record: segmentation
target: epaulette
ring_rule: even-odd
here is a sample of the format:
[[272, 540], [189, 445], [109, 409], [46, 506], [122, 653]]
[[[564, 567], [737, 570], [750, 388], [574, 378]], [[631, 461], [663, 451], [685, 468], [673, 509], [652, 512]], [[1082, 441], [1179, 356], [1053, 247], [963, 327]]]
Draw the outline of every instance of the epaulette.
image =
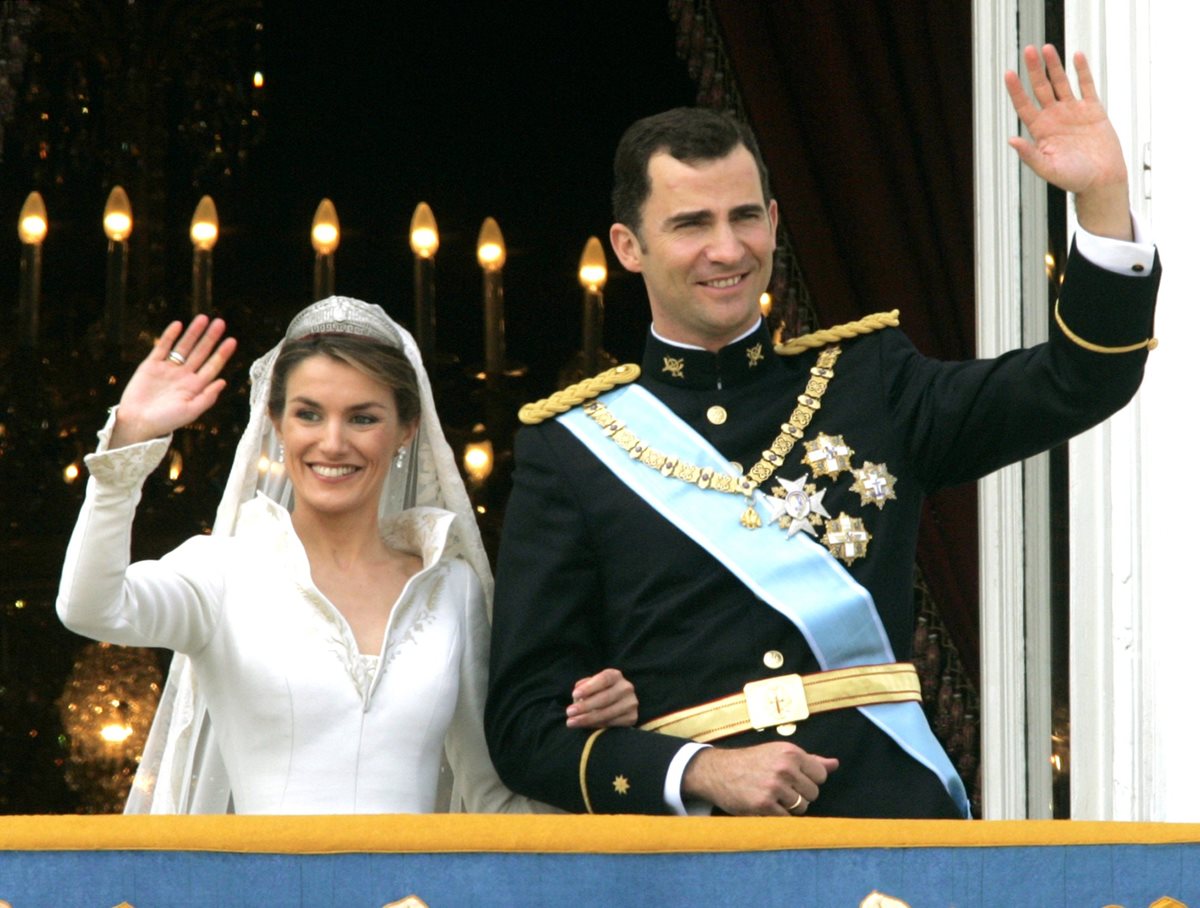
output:
[[855, 321], [795, 337], [774, 347], [776, 354], [784, 356], [796, 355], [805, 351], [887, 328], [899, 326], [899, 309], [888, 312], [876, 313]]
[[636, 364], [629, 363], [616, 366], [566, 387], [541, 400], [522, 406], [517, 414], [520, 422], [527, 425], [534, 425], [565, 412], [580, 404], [584, 403], [617, 386], [635, 381], [640, 375], [640, 367]]

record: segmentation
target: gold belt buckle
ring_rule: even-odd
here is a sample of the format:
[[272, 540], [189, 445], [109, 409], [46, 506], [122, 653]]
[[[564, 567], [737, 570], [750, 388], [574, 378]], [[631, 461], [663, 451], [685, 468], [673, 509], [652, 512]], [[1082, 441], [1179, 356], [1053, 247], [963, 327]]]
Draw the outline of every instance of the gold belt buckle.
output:
[[750, 722], [756, 731], [786, 723], [800, 722], [810, 715], [801, 675], [791, 674], [747, 683], [744, 690]]

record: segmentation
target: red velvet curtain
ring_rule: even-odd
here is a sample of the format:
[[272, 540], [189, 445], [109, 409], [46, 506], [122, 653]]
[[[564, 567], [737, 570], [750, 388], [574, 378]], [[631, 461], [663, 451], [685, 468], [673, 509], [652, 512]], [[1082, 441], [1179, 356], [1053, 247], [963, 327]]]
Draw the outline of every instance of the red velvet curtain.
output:
[[[743, 104], [769, 169], [782, 218], [822, 327], [881, 310], [900, 309], [902, 327], [922, 352], [941, 359], [964, 359], [974, 355], [971, 4], [956, 0], [711, 0], [711, 9]], [[968, 672], [978, 681], [978, 561], [975, 489], [973, 485], [937, 493], [927, 504], [917, 551], [921, 570]]]

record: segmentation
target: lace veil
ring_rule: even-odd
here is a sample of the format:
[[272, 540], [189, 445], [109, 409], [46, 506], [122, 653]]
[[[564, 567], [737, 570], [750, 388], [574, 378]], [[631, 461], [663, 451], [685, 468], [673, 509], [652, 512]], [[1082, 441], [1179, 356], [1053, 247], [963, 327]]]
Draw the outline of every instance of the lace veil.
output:
[[[465, 487], [437, 416], [429, 380], [413, 337], [376, 305], [336, 295], [306, 307], [290, 322], [284, 341], [319, 333], [358, 334], [400, 347], [415, 369], [420, 395], [420, 423], [401, 468], [393, 468], [380, 497], [381, 524], [412, 506], [437, 506], [456, 514], [446, 554], [466, 559], [480, 579], [491, 616], [492, 574]], [[175, 655], [126, 807], [125, 813], [226, 813], [230, 807], [230, 790], [189, 658]], [[240, 507], [260, 493], [287, 507], [291, 505], [292, 489], [282, 465], [280, 445], [267, 411], [271, 374], [283, 340], [251, 366], [250, 412], [212, 528], [214, 535], [237, 535]], [[445, 770], [438, 805], [444, 808], [459, 800], [450, 794], [449, 774]]]

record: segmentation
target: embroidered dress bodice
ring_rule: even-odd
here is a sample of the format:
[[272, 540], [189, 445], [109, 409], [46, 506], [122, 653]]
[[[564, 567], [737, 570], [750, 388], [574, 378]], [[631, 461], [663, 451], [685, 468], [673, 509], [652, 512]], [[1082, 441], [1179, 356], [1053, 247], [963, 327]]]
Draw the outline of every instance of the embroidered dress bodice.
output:
[[306, 555], [286, 510], [263, 496], [241, 507], [235, 536], [192, 538], [160, 560], [126, 564], [130, 528], [142, 481], [166, 449], [165, 439], [89, 456], [92, 479], [69, 550], [58, 606], [63, 621], [80, 633], [119, 644], [167, 647], [191, 656], [229, 779], [235, 812], [265, 814], [419, 812], [434, 811], [444, 753], [471, 810], [529, 809], [501, 785], [488, 757], [481, 730], [489, 631], [480, 583], [468, 564], [444, 551], [453, 514], [434, 508], [413, 508], [382, 530], [388, 545], [421, 555], [424, 565], [394, 602], [378, 656], [360, 653], [349, 624], [312, 581]]

